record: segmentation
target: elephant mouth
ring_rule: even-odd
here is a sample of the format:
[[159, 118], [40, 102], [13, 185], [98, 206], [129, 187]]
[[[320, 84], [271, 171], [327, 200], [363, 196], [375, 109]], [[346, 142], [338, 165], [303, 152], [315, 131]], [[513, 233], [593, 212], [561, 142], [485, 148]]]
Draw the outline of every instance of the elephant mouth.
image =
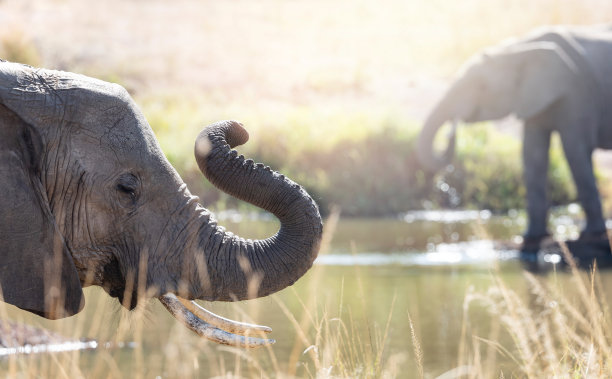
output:
[[136, 289], [126, 292], [126, 282], [124, 276], [121, 272], [118, 259], [117, 260], [113, 255], [108, 262], [102, 267], [102, 280], [100, 286], [112, 297], [118, 299], [121, 305], [130, 310], [133, 310], [138, 304], [138, 294]]
[[246, 348], [255, 348], [268, 345], [275, 343], [276, 340], [256, 337], [252, 335], [268, 333], [272, 331], [269, 327], [238, 322], [221, 317], [203, 308], [193, 301], [186, 300], [172, 293], [168, 293], [157, 298], [176, 319], [198, 335], [220, 344]]

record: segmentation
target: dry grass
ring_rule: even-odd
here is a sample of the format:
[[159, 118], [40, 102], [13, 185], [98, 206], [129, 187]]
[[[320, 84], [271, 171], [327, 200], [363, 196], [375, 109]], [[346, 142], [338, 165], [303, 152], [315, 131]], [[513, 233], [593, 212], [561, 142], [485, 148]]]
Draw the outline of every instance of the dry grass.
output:
[[[464, 326], [457, 368], [448, 372], [448, 377], [454, 377], [454, 373], [464, 372], [466, 378], [519, 377], [536, 378], [550, 377], [561, 378], [609, 378], [612, 374], [612, 367], [609, 363], [612, 356], [612, 337], [609, 308], [605, 300], [605, 289], [601, 287], [596, 267], [589, 273], [579, 271], [565, 248], [564, 254], [570, 262], [569, 287], [553, 278], [552, 283], [544, 278], [525, 272], [524, 276], [530, 291], [526, 299], [496, 276], [493, 285], [485, 292], [470, 291], [465, 298], [464, 309]], [[470, 310], [476, 307], [486, 307], [490, 313], [489, 335], [483, 336], [473, 330], [478, 328], [470, 316]]]
[[[284, 378], [389, 378], [404, 377], [425, 378], [442, 369], [427, 364], [428, 357], [421, 344], [429, 336], [419, 334], [419, 326], [408, 313], [402, 317], [409, 326], [409, 335], [398, 335], [391, 332], [391, 318], [397, 316], [394, 297], [390, 304], [376, 305], [387, 309], [386, 323], [379, 324], [368, 317], [370, 306], [359, 267], [354, 267], [357, 286], [350, 289], [343, 289], [336, 308], [322, 303], [324, 269], [317, 270], [314, 277], [309, 278], [306, 298], [291, 288], [292, 296], [284, 298], [297, 303], [297, 308], [274, 294], [272, 302], [284, 316], [284, 322], [293, 325], [293, 332], [279, 337], [293, 343], [281, 357], [275, 348], [269, 347], [252, 351], [220, 346], [192, 337], [187, 329], [177, 323], [155, 341], [163, 340], [163, 349], [150, 349], [151, 338], [144, 333], [154, 310], [141, 305], [133, 312], [121, 312], [118, 320], [109, 320], [103, 311], [107, 297], [97, 297], [99, 304], [87, 304], [87, 317], [57, 321], [53, 329], [68, 336], [96, 335], [100, 341], [109, 341], [115, 346], [124, 341], [136, 341], [133, 349], [102, 348], [92, 352], [69, 352], [52, 354], [11, 356], [0, 362], [0, 373], [8, 377], [107, 378], [141, 378], [150, 377], [185, 378], [213, 377]], [[446, 342], [458, 347], [457, 367], [442, 374], [441, 378], [511, 378], [515, 377], [604, 378], [611, 376], [612, 340], [609, 308], [604, 300], [605, 292], [596, 270], [586, 273], [571, 265], [569, 273], [542, 277], [524, 273], [529, 289], [527, 296], [504, 282], [499, 275], [493, 274], [492, 283], [486, 291], [469, 290], [464, 300], [461, 339]], [[262, 311], [262, 302], [232, 306], [234, 318], [252, 322]], [[322, 253], [327, 251], [338, 220], [338, 213], [333, 211], [326, 223]], [[361, 301], [360, 309], [351, 309], [343, 298], [346, 291], [354, 292]], [[0, 308], [0, 318], [19, 318], [25, 313], [11, 311], [3, 304]], [[406, 350], [389, 350], [390, 342], [405, 339]], [[485, 317], [474, 310], [487, 309]]]
[[[121, 311], [119, 320], [109, 321], [104, 313], [94, 309], [104, 309], [105, 297], [98, 297], [100, 304], [89, 304], [86, 311], [94, 310], [91, 317], [77, 317], [76, 323], [69, 320], [55, 321], [55, 329], [62, 334], [76, 339], [84, 335], [96, 335], [99, 341], [110, 341], [110, 348], [100, 348], [93, 352], [79, 351], [34, 355], [13, 355], [0, 362], [0, 373], [6, 377], [103, 378], [137, 378], [152, 377], [187, 378], [210, 377], [256, 377], [260, 378], [295, 377], [328, 378], [392, 378], [397, 377], [399, 367], [406, 357], [404, 353], [385, 355], [393, 307], [391, 303], [388, 317], [383, 329], [367, 320], [355, 319], [350, 309], [345, 309], [343, 301], [339, 301], [340, 307], [333, 310], [319, 304], [316, 294], [321, 292], [320, 279], [311, 277], [309, 292], [313, 295], [303, 300], [294, 290], [295, 300], [299, 302], [302, 316], [299, 322], [288, 307], [276, 294], [272, 298], [280, 310], [294, 327], [295, 335], [284, 335], [282, 339], [295, 340], [287, 362], [279, 361], [272, 346], [253, 351], [215, 345], [201, 339], [189, 338], [187, 329], [177, 322], [164, 341], [163, 356], [147, 354], [146, 345], [148, 338], [143, 334], [152, 310], [143, 302], [132, 312]], [[327, 252], [339, 215], [335, 210], [326, 222], [322, 245], [322, 253]], [[252, 320], [261, 310], [259, 305], [247, 305], [248, 311], [241, 310], [242, 306], [235, 306], [234, 310], [241, 319]], [[18, 319], [25, 313], [12, 311], [5, 303], [0, 303], [0, 319]], [[121, 352], [117, 347], [124, 341], [135, 341], [133, 349]], [[367, 315], [367, 305], [364, 300], [361, 311]], [[364, 289], [360, 288], [362, 298], [366, 297]], [[315, 275], [323, 275], [323, 271], [319, 269]]]

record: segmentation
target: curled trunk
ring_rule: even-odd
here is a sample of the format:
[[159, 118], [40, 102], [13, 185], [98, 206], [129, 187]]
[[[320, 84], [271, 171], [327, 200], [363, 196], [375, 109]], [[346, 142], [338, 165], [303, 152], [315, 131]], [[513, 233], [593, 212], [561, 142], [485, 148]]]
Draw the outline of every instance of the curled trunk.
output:
[[[199, 247], [204, 253], [208, 274], [207, 283], [202, 290], [201, 299], [229, 301], [265, 296], [291, 285], [309, 269], [317, 255], [322, 233], [322, 222], [317, 205], [301, 186], [267, 167], [238, 155], [232, 148], [247, 141], [248, 134], [241, 124], [233, 121], [225, 121], [211, 125], [200, 133], [196, 142], [195, 154], [199, 168], [211, 183], [223, 191], [237, 198], [255, 205], [275, 215], [281, 221], [280, 229], [275, 235], [264, 240], [246, 240], [225, 231], [220, 227], [203, 227], [199, 239]], [[208, 143], [208, 149], [201, 148]]]

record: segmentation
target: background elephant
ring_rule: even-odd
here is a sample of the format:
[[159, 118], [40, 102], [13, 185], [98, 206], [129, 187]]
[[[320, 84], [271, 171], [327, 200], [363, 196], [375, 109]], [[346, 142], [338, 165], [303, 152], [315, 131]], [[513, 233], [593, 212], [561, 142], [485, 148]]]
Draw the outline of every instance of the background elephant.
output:
[[548, 158], [551, 133], [556, 130], [560, 135], [565, 155], [577, 188], [579, 200], [586, 215], [586, 224], [580, 239], [601, 238], [606, 230], [592, 164], [592, 153], [595, 148], [612, 149], [612, 26], [605, 25], [588, 27], [558, 27], [541, 29], [521, 39], [512, 41], [487, 50], [468, 61], [457, 78], [429, 115], [419, 136], [417, 154], [423, 165], [430, 170], [437, 170], [447, 164], [454, 148], [454, 133], [452, 133], [446, 153], [441, 157], [434, 153], [432, 144], [437, 131], [446, 121], [461, 121], [469, 123], [499, 119], [512, 114], [524, 121], [523, 140], [524, 178], [527, 190], [528, 226], [523, 247], [536, 246], [547, 233], [547, 215], [549, 206], [546, 193]]
[[302, 187], [270, 169], [239, 156], [231, 147], [244, 143], [249, 136], [237, 122], [221, 122], [206, 129], [198, 136], [195, 153], [199, 167], [211, 182], [226, 192], [275, 214], [282, 223], [277, 234], [265, 240], [246, 240], [224, 230], [190, 192], [163, 154], [151, 129], [138, 107], [122, 87], [76, 74], [42, 69], [0, 61], [0, 246], [0, 282], [4, 301], [26, 310], [51, 319], [74, 315], [85, 305], [81, 286], [98, 285], [131, 310], [142, 297], [158, 297], [168, 293], [187, 299], [232, 301], [268, 295], [292, 284], [310, 268], [317, 254], [322, 228], [318, 207]]

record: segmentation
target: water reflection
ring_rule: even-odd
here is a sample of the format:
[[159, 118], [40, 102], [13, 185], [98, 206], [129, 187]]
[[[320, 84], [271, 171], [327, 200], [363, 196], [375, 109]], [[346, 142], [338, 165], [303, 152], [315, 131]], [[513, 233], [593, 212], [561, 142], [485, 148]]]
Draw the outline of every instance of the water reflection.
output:
[[123, 343], [124, 342], [112, 343], [108, 342], [104, 343], [99, 343], [96, 341], [71, 341], [69, 342], [53, 343], [32, 345], [28, 344], [23, 346], [7, 347], [0, 347], [0, 358], [11, 356], [17, 354], [26, 354], [24, 355], [47, 353], [56, 353], [87, 350], [104, 349], [121, 349], [125, 348], [132, 349], [137, 345], [133, 342]]
[[332, 253], [323, 255], [318, 257], [314, 264], [336, 266], [374, 266], [391, 265], [414, 266], [459, 265], [489, 265], [518, 258], [519, 254], [518, 250], [504, 250], [496, 249], [496, 245], [490, 239], [449, 244], [445, 243], [434, 246], [434, 251], [411, 253], [387, 253], [336, 254]]
[[[487, 210], [425, 210], [407, 212], [397, 216], [383, 219], [354, 218], [344, 219], [338, 224], [331, 242], [331, 252], [351, 254], [378, 253], [384, 254], [433, 252], [440, 249], [471, 249], [482, 250], [486, 243], [477, 241], [516, 241], [526, 227], [526, 218], [523, 211], [511, 210], [505, 214], [495, 214]], [[226, 226], [228, 230], [247, 238], [265, 238], [275, 233], [279, 226], [277, 221], [269, 216], [255, 213], [241, 214], [235, 211], [225, 211], [217, 214], [220, 224]], [[572, 239], [578, 235], [582, 221], [580, 207], [574, 204], [567, 207], [560, 207], [553, 209], [550, 225], [550, 230], [559, 238]], [[475, 243], [468, 246], [463, 242]], [[445, 244], [459, 244], [450, 246]]]
[[451, 223], [477, 221], [485, 221], [490, 219], [492, 215], [491, 211], [487, 210], [483, 210], [479, 211], [475, 210], [422, 210], [418, 211], [410, 211], [399, 216], [404, 222], [411, 223], [418, 221], [426, 221], [440, 223]]

